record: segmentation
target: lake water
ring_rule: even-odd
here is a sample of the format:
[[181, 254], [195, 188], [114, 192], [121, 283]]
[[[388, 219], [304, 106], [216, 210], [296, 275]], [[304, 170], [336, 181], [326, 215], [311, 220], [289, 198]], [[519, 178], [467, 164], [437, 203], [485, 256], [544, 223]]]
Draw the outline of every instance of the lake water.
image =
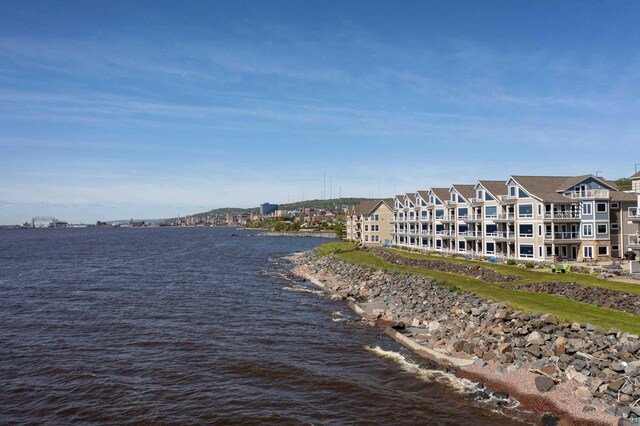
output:
[[258, 237], [255, 232], [225, 228], [176, 228], [0, 230], [0, 424], [38, 423], [42, 424], [95, 423], [126, 424], [380, 424], [513, 425], [516, 420], [492, 411], [487, 404], [470, 402], [461, 385], [388, 338], [382, 330], [359, 321], [342, 302], [331, 301], [308, 284], [282, 277], [290, 266], [283, 256], [310, 249], [326, 240], [297, 237]]

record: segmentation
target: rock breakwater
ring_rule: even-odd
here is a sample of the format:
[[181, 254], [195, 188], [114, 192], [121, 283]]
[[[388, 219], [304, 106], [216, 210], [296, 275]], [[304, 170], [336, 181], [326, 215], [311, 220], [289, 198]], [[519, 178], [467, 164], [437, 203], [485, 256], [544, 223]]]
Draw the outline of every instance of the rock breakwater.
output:
[[422, 345], [456, 357], [471, 360], [475, 369], [490, 369], [500, 375], [518, 374], [525, 371], [543, 379], [529, 377], [530, 385], [539, 392], [549, 392], [561, 384], [572, 382], [572, 398], [579, 401], [579, 411], [606, 413], [628, 418], [640, 417], [640, 340], [638, 336], [614, 330], [604, 330], [590, 324], [566, 323], [547, 313], [529, 313], [514, 309], [505, 304], [481, 299], [473, 294], [458, 291], [445, 284], [424, 277], [386, 272], [344, 262], [332, 256], [317, 258], [311, 254], [299, 258], [311, 274], [328, 274], [334, 278], [325, 284], [346, 298], [371, 307], [372, 313], [385, 320], [400, 323], [404, 333]]

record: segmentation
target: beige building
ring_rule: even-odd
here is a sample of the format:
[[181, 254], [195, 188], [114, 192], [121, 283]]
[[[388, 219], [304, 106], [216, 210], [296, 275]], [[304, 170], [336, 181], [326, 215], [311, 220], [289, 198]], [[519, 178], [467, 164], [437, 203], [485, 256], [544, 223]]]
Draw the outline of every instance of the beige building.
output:
[[[439, 188], [396, 196], [394, 200], [393, 236], [395, 245], [419, 250], [470, 256], [491, 256], [524, 260], [549, 261], [567, 260], [580, 261], [609, 261], [613, 258], [621, 258], [630, 247], [640, 247], [640, 232], [637, 227], [639, 222], [636, 195], [618, 191], [615, 184], [597, 176], [584, 175], [580, 176], [512, 176], [506, 181], [479, 181], [474, 185], [455, 184], [448, 188]], [[640, 174], [635, 174], [634, 185], [640, 186]]]
[[391, 219], [393, 216], [393, 205], [391, 200], [365, 200], [349, 208], [345, 212], [345, 239], [364, 246], [379, 246], [385, 244], [391, 244]]

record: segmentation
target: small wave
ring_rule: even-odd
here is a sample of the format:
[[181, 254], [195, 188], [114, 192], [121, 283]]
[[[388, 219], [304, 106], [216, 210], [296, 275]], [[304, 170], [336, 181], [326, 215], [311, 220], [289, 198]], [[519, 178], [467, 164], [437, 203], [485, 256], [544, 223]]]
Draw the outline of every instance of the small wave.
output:
[[291, 287], [287, 286], [281, 288], [285, 291], [310, 293], [319, 295], [323, 294], [323, 291], [319, 290], [315, 290], [300, 286]]
[[365, 346], [365, 349], [381, 357], [393, 360], [397, 364], [405, 371], [411, 373], [426, 382], [436, 382], [444, 385], [453, 390], [460, 392], [470, 392], [476, 389], [477, 385], [469, 380], [465, 379], [461, 379], [452, 374], [437, 370], [424, 368], [417, 364], [409, 361], [401, 354], [397, 352], [384, 350], [378, 346], [374, 347]]

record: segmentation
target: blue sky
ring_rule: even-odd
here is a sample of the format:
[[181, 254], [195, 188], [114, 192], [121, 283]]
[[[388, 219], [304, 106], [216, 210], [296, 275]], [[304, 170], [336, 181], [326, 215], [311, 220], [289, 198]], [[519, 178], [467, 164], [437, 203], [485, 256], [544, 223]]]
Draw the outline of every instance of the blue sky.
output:
[[254, 206], [264, 201], [281, 202], [320, 197], [326, 172], [327, 196], [382, 196], [436, 186], [505, 178], [510, 174], [577, 174], [601, 172], [607, 178], [630, 176], [640, 159], [640, 5], [638, 1], [538, 1], [470, 2], [274, 1], [179, 2], [142, 1], [52, 2], [0, 1], [0, 223], [19, 223], [39, 214], [76, 222], [114, 219], [171, 217], [223, 206]]

